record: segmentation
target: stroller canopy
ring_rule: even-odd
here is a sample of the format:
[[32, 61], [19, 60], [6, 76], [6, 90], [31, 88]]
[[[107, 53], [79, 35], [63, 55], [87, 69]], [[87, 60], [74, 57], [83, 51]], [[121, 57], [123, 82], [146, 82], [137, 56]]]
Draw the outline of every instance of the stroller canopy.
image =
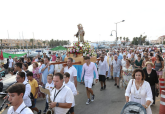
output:
[[127, 102], [123, 108], [121, 112], [121, 114], [147, 114], [146, 111], [146, 109], [140, 104], [135, 102], [129, 101], [131, 102]]

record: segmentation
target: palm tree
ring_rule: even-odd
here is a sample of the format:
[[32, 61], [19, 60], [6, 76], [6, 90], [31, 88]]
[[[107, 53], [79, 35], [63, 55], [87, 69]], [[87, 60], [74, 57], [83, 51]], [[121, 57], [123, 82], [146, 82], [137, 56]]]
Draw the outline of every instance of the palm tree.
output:
[[34, 48], [34, 44], [33, 46], [34, 40], [35, 39], [30, 39], [31, 44], [32, 42], [33, 50]]
[[122, 39], [122, 37], [120, 37], [120, 42]]
[[45, 47], [46, 42], [47, 41], [43, 41]]
[[124, 44], [125, 46], [125, 42], [126, 38], [124, 36], [123, 41], [124, 39]]
[[129, 40], [128, 36], [126, 39], [126, 42], [130, 41]]
[[118, 42], [119, 37], [117, 37], [116, 39]]

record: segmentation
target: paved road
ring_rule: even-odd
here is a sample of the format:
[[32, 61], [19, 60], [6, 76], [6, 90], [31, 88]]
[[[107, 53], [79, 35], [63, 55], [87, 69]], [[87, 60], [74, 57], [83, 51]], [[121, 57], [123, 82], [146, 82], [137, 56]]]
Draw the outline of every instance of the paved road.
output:
[[[94, 93], [96, 97], [95, 100], [95, 101], [88, 105], [85, 104], [87, 100], [86, 91], [84, 85], [80, 84], [78, 84], [78, 89], [79, 93], [75, 98], [76, 103], [75, 110], [75, 114], [120, 114], [121, 111], [125, 103], [124, 90], [125, 92], [124, 88], [117, 89], [114, 85], [114, 81], [112, 80], [108, 80], [107, 83], [107, 89], [103, 91], [100, 91], [100, 84], [98, 83], [93, 86]], [[158, 114], [159, 112], [159, 99], [161, 98], [157, 98], [157, 100], [156, 105], [151, 107], [152, 109], [153, 114]], [[45, 106], [45, 101], [43, 100], [39, 100], [36, 106], [41, 109], [43, 110]], [[0, 99], [0, 104], [2, 104], [2, 99]], [[6, 114], [6, 110], [5, 112], [2, 114]]]

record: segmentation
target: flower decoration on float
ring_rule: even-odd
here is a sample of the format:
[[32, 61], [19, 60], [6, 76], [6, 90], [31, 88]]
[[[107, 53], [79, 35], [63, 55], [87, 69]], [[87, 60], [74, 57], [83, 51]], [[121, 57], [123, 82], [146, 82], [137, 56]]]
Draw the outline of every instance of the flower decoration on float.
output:
[[83, 42], [82, 44], [79, 42], [75, 42], [77, 43], [73, 43], [73, 46], [69, 48], [68, 49], [68, 53], [71, 54], [76, 54], [77, 57], [77, 54], [83, 54], [84, 57], [87, 56], [93, 57], [91, 56], [96, 56], [96, 53], [94, 51], [94, 47], [93, 46], [89, 46], [91, 45], [87, 42]]

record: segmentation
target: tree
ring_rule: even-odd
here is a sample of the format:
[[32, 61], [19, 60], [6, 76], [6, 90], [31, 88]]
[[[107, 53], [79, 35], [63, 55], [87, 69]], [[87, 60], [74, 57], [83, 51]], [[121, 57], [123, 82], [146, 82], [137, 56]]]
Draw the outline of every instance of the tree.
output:
[[130, 41], [129, 40], [128, 36], [126, 39], [126, 42]]
[[122, 37], [120, 37], [120, 42], [122, 39]]
[[119, 37], [118, 38], [117, 36], [116, 41], [118, 41]]
[[40, 42], [37, 41], [38, 48], [39, 48]]
[[44, 46], [45, 46], [46, 42], [47, 41], [43, 41]]
[[34, 40], [35, 39], [30, 39], [31, 44], [32, 42], [33, 50], [34, 48], [34, 44], [33, 46]]
[[20, 48], [18, 44], [17, 43], [16, 47], [18, 50]]

